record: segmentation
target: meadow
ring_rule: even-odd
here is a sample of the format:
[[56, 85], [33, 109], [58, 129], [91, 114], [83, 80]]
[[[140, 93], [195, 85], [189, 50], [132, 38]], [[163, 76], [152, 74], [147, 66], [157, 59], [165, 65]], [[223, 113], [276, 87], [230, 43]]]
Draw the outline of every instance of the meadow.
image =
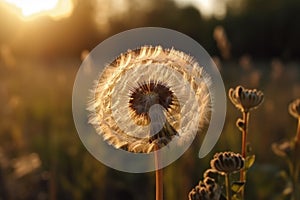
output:
[[[0, 77], [1, 81], [0, 90], [1, 115], [0, 126], [0, 181], [1, 185], [0, 194], [1, 199], [100, 199], [154, 199], [154, 173], [132, 174], [117, 171], [107, 167], [95, 159], [88, 153], [77, 135], [72, 116], [71, 101], [72, 89], [76, 74], [81, 64], [80, 58], [74, 58], [57, 61], [43, 60], [16, 60], [12, 66], [2, 62], [0, 66]], [[282, 170], [287, 168], [286, 164], [272, 152], [271, 147], [274, 142], [293, 137], [298, 123], [288, 114], [288, 104], [300, 95], [300, 64], [296, 62], [284, 62], [277, 59], [271, 61], [255, 62], [248, 55], [236, 61], [225, 62], [217, 61], [227, 91], [232, 87], [239, 85], [249, 88], [257, 88], [264, 92], [265, 100], [259, 109], [253, 111], [250, 118], [249, 139], [253, 151], [256, 156], [255, 163], [248, 173], [248, 181], [246, 185], [246, 199], [282, 199], [281, 193], [284, 189], [282, 177]], [[201, 142], [200, 135], [184, 155], [175, 162], [164, 169], [164, 177], [165, 199], [186, 199], [189, 192], [198, 182], [202, 177], [203, 172], [209, 167], [209, 161], [217, 151], [229, 151], [240, 152], [240, 134], [234, 124], [240, 114], [227, 98], [227, 114], [224, 128], [221, 137], [212, 152], [203, 159], [197, 157]]]
[[[115, 34], [130, 29], [140, 27], [164, 27], [184, 33], [202, 45], [213, 58], [222, 76], [227, 94], [230, 88], [235, 88], [239, 85], [249, 89], [256, 89], [263, 92], [264, 100], [258, 108], [252, 111], [250, 116], [248, 140], [250, 144], [249, 148], [255, 156], [255, 162], [247, 173], [247, 181], [245, 187], [245, 199], [270, 200], [289, 200], [291, 191], [291, 182], [288, 178], [289, 167], [284, 159], [277, 156], [273, 150], [274, 144], [294, 137], [297, 129], [297, 120], [290, 115], [288, 107], [291, 102], [300, 97], [300, 48], [299, 38], [300, 32], [299, 19], [300, 5], [298, 0], [265, 0], [263, 4], [258, 0], [247, 0], [213, 1], [213, 13], [209, 16], [203, 15], [202, 10], [187, 1], [182, 1], [183, 5], [179, 5], [179, 1], [163, 0], [142, 1], [138, 0], [72, 0], [73, 9], [68, 11], [68, 15], [54, 19], [49, 13], [55, 14], [55, 9], [29, 20], [30, 16], [22, 15], [21, 8], [11, 7], [6, 0], [0, 2], [0, 168], [0, 200], [31, 199], [45, 200], [68, 199], [150, 200], [155, 199], [155, 172], [135, 174], [127, 173], [111, 169], [92, 157], [81, 142], [74, 124], [72, 112], [72, 93], [74, 81], [83, 59], [97, 44]], [[210, 161], [217, 152], [231, 151], [240, 153], [241, 145], [241, 134], [236, 125], [236, 119], [243, 117], [227, 97], [227, 110], [225, 123], [221, 136], [213, 149], [206, 157], [199, 159], [198, 154], [204, 135], [198, 135], [188, 150], [176, 161], [164, 169], [164, 199], [169, 200], [188, 199], [189, 192], [203, 179], [203, 174], [210, 166]], [[299, 162], [300, 156], [296, 151], [295, 157]]]

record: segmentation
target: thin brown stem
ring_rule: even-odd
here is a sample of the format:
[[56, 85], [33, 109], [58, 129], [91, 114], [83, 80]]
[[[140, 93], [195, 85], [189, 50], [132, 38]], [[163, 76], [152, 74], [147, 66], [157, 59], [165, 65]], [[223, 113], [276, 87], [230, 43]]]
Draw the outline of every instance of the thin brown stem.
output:
[[297, 134], [296, 136], [295, 149], [293, 153], [293, 158], [291, 174], [293, 186], [293, 190], [292, 199], [295, 200], [299, 199], [298, 183], [299, 169], [299, 161], [298, 157], [300, 152], [300, 140], [296, 140], [298, 139], [297, 137], [299, 134], [299, 122], [298, 125]]
[[[247, 145], [247, 138], [248, 130], [249, 116], [249, 112], [243, 112], [243, 117], [244, 125], [242, 133], [242, 147], [241, 152], [244, 159], [246, 159], [247, 153], [247, 149], [246, 151]], [[245, 175], [245, 170], [241, 170], [240, 175], [240, 181], [243, 181], [244, 182], [246, 178]]]
[[[248, 130], [249, 116], [249, 112], [243, 112], [243, 118], [244, 124], [242, 134], [242, 146], [241, 153], [244, 159], [246, 159], [247, 153], [247, 138]], [[240, 171], [240, 181], [242, 182], [246, 182], [246, 173], [245, 168]], [[240, 193], [242, 199], [244, 199], [244, 188], [243, 188]]]
[[227, 172], [225, 175], [225, 179], [226, 193], [226, 198], [227, 200], [231, 200], [231, 191], [230, 184], [229, 175]]
[[300, 143], [300, 118], [298, 118], [298, 126], [296, 136], [296, 143]]
[[156, 144], [155, 149], [154, 155], [155, 157], [156, 176], [156, 200], [163, 200], [163, 171], [161, 167], [161, 157], [158, 146]]
[[293, 155], [293, 161], [291, 173], [292, 180], [293, 186], [293, 190], [292, 199], [298, 200], [299, 199], [300, 199], [298, 188], [298, 180], [300, 164], [298, 157], [299, 156], [297, 156], [300, 149], [300, 118], [298, 118], [298, 125], [296, 134], [295, 139], [295, 145]]

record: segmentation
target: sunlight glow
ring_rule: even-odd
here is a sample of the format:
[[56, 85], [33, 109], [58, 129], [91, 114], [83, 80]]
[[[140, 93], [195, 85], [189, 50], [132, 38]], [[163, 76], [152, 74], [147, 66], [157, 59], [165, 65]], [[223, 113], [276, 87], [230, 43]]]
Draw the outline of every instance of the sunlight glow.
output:
[[177, 5], [184, 6], [189, 5], [189, 4], [194, 6], [200, 11], [203, 16], [207, 17], [214, 16], [218, 18], [221, 18], [225, 16], [226, 14], [226, 3], [229, 1], [227, 0], [173, 0], [179, 4]]
[[4, 0], [13, 7], [14, 7], [20, 17], [25, 20], [29, 20], [39, 16], [50, 16], [55, 19], [65, 17], [70, 15], [73, 9], [73, 5], [71, 0], [42, 0], [44, 1], [38, 0]]

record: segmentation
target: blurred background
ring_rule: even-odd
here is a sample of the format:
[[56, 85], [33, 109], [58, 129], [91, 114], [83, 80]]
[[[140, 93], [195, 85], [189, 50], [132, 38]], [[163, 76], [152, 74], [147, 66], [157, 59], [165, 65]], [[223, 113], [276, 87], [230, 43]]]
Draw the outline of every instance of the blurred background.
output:
[[[107, 167], [93, 158], [85, 149], [78, 136], [73, 123], [71, 103], [72, 89], [76, 74], [82, 61], [91, 49], [105, 39], [112, 35], [131, 28], [147, 26], [156, 26], [174, 29], [186, 34], [200, 43], [214, 59], [220, 70], [227, 90], [240, 84], [249, 88], [258, 88], [265, 93], [265, 101], [259, 109], [252, 112], [250, 119], [249, 136], [253, 153], [257, 154], [255, 165], [250, 169], [246, 192], [246, 199], [282, 199], [281, 193], [284, 186], [279, 174], [287, 165], [275, 156], [271, 149], [272, 143], [294, 136], [296, 129], [296, 121], [288, 114], [287, 107], [292, 100], [300, 97], [300, 14], [300, 0], [200, 0], [47, 0], [43, 1], [33, 0], [0, 0], [0, 191], [0, 199], [51, 199], [92, 199], [127, 200], [154, 199], [155, 187], [155, 173], [131, 174], [117, 171]], [[240, 152], [240, 133], [235, 126], [236, 119], [242, 116], [228, 100], [226, 121], [221, 137], [212, 152], [203, 159], [198, 159], [198, 151], [201, 144], [201, 140], [196, 140], [185, 154], [175, 162], [164, 169], [165, 200], [188, 199], [188, 193], [202, 178], [202, 174], [209, 166], [209, 162], [215, 152], [230, 150]]]

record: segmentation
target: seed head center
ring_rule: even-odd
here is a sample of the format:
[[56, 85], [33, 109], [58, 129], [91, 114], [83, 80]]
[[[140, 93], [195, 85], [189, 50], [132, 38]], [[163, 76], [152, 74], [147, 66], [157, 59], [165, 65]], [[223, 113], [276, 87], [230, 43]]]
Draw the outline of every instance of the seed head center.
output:
[[170, 107], [172, 103], [173, 96], [173, 92], [166, 86], [160, 83], [150, 82], [148, 83], [144, 83], [139, 85], [138, 87], [133, 90], [130, 96], [129, 106], [136, 115], [140, 115], [147, 116], [149, 111], [152, 105], [159, 104], [162, 106], [166, 109], [170, 108]]
[[144, 105], [144, 109], [141, 110], [141, 112], [148, 112], [151, 106], [159, 103], [159, 95], [157, 93], [153, 92], [149, 92], [144, 95], [142, 95], [142, 105]]

